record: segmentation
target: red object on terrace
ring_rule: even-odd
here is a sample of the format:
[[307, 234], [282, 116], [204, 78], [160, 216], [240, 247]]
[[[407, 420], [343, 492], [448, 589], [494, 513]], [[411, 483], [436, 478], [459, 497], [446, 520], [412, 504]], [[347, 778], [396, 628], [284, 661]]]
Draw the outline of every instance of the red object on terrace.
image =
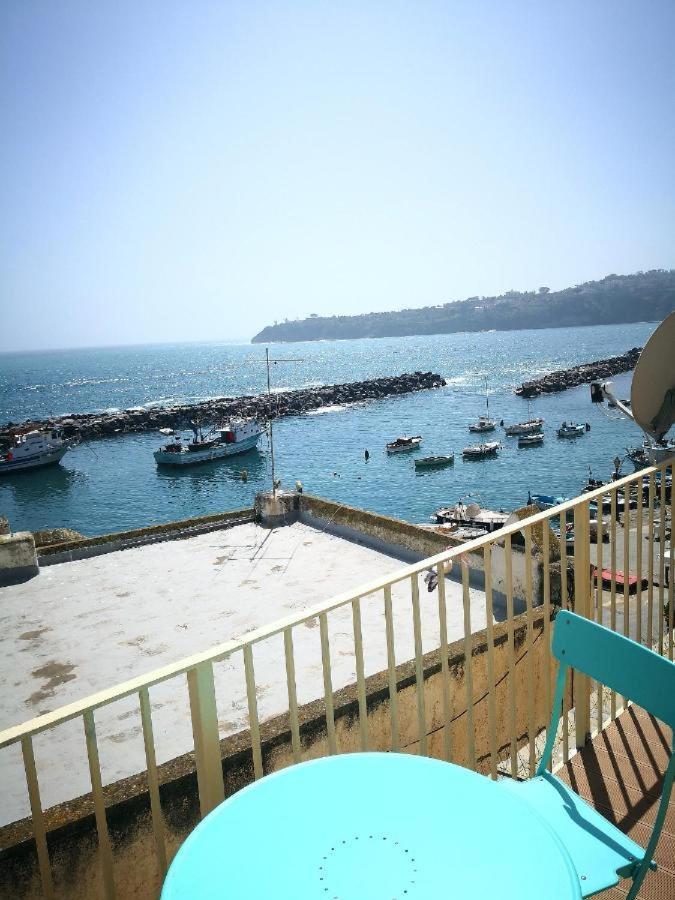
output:
[[[603, 569], [601, 574], [603, 584], [611, 585], [612, 581], [619, 587], [623, 588], [627, 580], [629, 591], [637, 588], [638, 580], [638, 576], [630, 573], [625, 578], [623, 570], [616, 570], [613, 575], [610, 569]], [[593, 574], [597, 578], [597, 568], [593, 567]], [[647, 583], [647, 579], [642, 578], [642, 584], [644, 587]]]

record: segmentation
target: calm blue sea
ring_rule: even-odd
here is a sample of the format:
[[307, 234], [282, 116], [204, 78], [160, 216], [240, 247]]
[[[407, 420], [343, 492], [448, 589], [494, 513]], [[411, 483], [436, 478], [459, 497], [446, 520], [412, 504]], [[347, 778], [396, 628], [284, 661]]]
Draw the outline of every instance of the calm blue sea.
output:
[[[518, 450], [515, 439], [504, 438], [504, 449], [496, 460], [462, 463], [459, 453], [471, 440], [467, 427], [485, 408], [484, 381], [488, 378], [491, 412], [508, 422], [523, 419], [528, 405], [513, 394], [513, 385], [547, 371], [619, 353], [644, 343], [656, 325], [644, 323], [630, 325], [311, 343], [271, 347], [272, 356], [298, 360], [275, 364], [272, 377], [275, 390], [356, 380], [417, 370], [433, 370], [448, 379], [448, 387], [440, 390], [280, 420], [275, 426], [276, 471], [288, 488], [300, 478], [306, 491], [415, 522], [424, 522], [436, 508], [470, 494], [489, 506], [509, 509], [524, 504], [528, 491], [571, 495], [578, 491], [591, 466], [597, 476], [608, 477], [612, 458], [642, 441], [638, 428], [620, 416], [591, 405], [587, 386], [535, 401], [531, 411], [546, 419], [546, 440], [542, 447]], [[0, 478], [0, 509], [16, 530], [69, 526], [89, 536], [251, 505], [255, 493], [270, 485], [269, 448], [264, 440], [260, 450], [235, 459], [203, 464], [180, 472], [157, 469], [151, 453], [163, 440], [157, 433], [85, 443], [67, 454], [61, 465]], [[0, 355], [0, 424], [32, 417], [158, 405], [261, 392], [265, 389], [264, 348], [259, 346], [204, 343], [142, 346]], [[423, 455], [454, 451], [459, 455], [453, 468], [417, 475], [411, 455], [386, 456], [384, 443], [404, 432], [424, 435]], [[590, 422], [592, 431], [576, 441], [558, 441], [554, 430], [564, 418]], [[624, 395], [629, 395], [630, 375], [614, 379]], [[241, 481], [241, 469], [248, 471], [248, 482]]]

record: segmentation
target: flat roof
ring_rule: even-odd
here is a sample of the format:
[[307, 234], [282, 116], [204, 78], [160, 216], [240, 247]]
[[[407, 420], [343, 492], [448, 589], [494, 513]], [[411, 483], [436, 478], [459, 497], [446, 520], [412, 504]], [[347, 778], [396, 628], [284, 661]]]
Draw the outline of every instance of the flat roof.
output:
[[[29, 582], [0, 589], [0, 622], [3, 652], [0, 656], [0, 679], [6, 687], [0, 697], [0, 730], [239, 636], [265, 624], [308, 609], [326, 599], [402, 567], [400, 559], [299, 522], [271, 530], [249, 523], [182, 540], [172, 540], [45, 567]], [[34, 746], [44, 808], [89, 792], [90, 786], [82, 721], [77, 719], [35, 737]], [[130, 697], [95, 712], [103, 780], [105, 784], [146, 770], [138, 697]], [[181, 676], [150, 689], [157, 759], [160, 764], [193, 749], [186, 677]], [[253, 648], [260, 721], [288, 710], [282, 637], [278, 636]], [[221, 737], [249, 727], [241, 652], [214, 666]], [[324, 695], [318, 619], [311, 619], [293, 629], [298, 700], [301, 705]], [[19, 747], [0, 749], [1, 826], [30, 814]], [[334, 689], [356, 681], [351, 608], [343, 608], [328, 614]], [[387, 663], [382, 593], [361, 600], [366, 675], [385, 670]], [[407, 581], [393, 589], [396, 656], [398, 664], [414, 657], [410, 588]], [[429, 592], [420, 578], [420, 598], [424, 653], [439, 647], [438, 591]], [[446, 580], [449, 641], [463, 636], [462, 585]], [[485, 594], [471, 588], [472, 631], [485, 627]]]

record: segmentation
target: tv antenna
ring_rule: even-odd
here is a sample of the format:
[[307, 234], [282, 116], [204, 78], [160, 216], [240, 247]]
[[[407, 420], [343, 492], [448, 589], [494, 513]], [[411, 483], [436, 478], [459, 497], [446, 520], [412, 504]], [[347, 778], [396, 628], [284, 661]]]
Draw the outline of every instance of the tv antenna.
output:
[[[265, 349], [266, 356], [267, 388], [270, 412], [271, 414], [272, 402], [270, 364], [297, 362], [305, 361], [301, 358], [270, 358], [269, 348]], [[274, 441], [273, 434], [273, 419], [270, 414], [269, 423], [270, 453], [271, 461], [272, 491], [273, 498], [276, 496], [277, 483], [275, 473]]]

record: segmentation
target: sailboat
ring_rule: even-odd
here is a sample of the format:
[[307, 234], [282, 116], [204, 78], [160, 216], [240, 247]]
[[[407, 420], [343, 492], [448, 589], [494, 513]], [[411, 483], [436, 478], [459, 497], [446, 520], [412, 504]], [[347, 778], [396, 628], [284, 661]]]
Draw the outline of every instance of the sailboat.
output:
[[530, 409], [531, 405], [528, 399], [528, 417], [526, 421], [505, 426], [505, 433], [509, 436], [516, 436], [536, 434], [540, 432], [544, 423], [543, 418], [532, 417]]
[[477, 422], [470, 424], [468, 427], [470, 432], [480, 432], [478, 433], [494, 431], [496, 427], [496, 421], [490, 418], [488, 389], [487, 378], [485, 379], [486, 395], [486, 415], [480, 415]]

